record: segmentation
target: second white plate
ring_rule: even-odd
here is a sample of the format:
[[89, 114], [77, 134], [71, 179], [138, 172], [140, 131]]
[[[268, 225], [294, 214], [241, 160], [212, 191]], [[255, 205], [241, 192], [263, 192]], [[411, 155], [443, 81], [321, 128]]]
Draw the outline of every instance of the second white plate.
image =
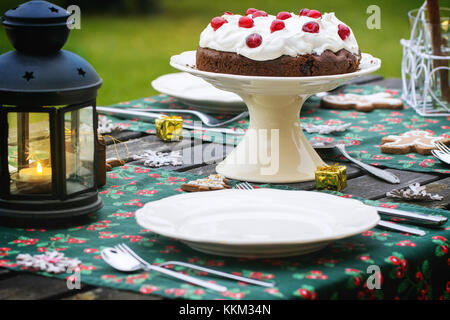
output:
[[184, 103], [192, 107], [196, 110], [207, 113], [236, 114], [246, 111], [247, 107], [241, 98], [236, 94], [218, 89], [213, 86], [202, 79], [185, 72], [174, 73], [163, 75], [152, 81], [152, 85], [155, 90], [178, 99]]
[[290, 256], [304, 254], [319, 250], [336, 240], [356, 235], [373, 227], [378, 223], [379, 217], [376, 209], [365, 205], [360, 201], [342, 198], [324, 193], [304, 191], [292, 191], [272, 189], [260, 189], [251, 191], [231, 189], [220, 191], [183, 194], [148, 203], [141, 209], [136, 212], [137, 223], [143, 227], [159, 234], [180, 240], [194, 249], [207, 253], [225, 256], [266, 258]]

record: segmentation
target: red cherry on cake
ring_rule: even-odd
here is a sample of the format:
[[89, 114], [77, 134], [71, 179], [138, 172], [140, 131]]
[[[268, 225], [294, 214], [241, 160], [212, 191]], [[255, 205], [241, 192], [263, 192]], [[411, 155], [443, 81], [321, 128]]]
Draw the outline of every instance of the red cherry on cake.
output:
[[244, 16], [240, 18], [239, 19], [238, 23], [239, 27], [248, 28], [252, 28], [254, 26], [254, 22], [252, 18], [245, 16]]
[[308, 22], [303, 25], [302, 29], [304, 32], [313, 33], [318, 33], [320, 28], [318, 23], [313, 21], [309, 22]]
[[338, 33], [341, 39], [343, 40], [347, 39], [350, 35], [350, 30], [346, 25], [340, 24], [338, 26]]
[[312, 10], [305, 8], [301, 10], [300, 9], [299, 16], [305, 16], [313, 18], [318, 18], [322, 17], [322, 16], [320, 12], [316, 10]]
[[318, 19], [316, 18], [321, 18], [322, 16], [320, 12], [316, 10], [309, 10], [308, 14], [306, 15], [309, 17], [314, 18]]
[[253, 13], [259, 10], [256, 9], [254, 8], [249, 8], [248, 10], [247, 8], [246, 15], [254, 14]]
[[258, 33], [254, 33], [247, 36], [246, 41], [247, 46], [250, 48], [255, 48], [261, 45], [262, 41], [262, 39], [261, 35], [257, 34]]
[[283, 21], [277, 19], [272, 22], [270, 27], [271, 33], [281, 30], [285, 28], [285, 25]]
[[267, 12], [260, 10], [257, 11], [252, 14], [253, 19], [254, 18], [259, 17], [266, 17], [268, 16]]
[[229, 11], [226, 11], [222, 14], [225, 15], [233, 15], [233, 13]]
[[283, 20], [285, 20], [291, 17], [292, 16], [291, 13], [287, 12], [279, 12], [276, 17], [276, 19]]
[[299, 11], [299, 16], [307, 16], [307, 15], [310, 11], [309, 9], [305, 8]]
[[221, 17], [216, 17], [211, 20], [211, 25], [212, 27], [215, 31], [223, 25], [224, 24], [229, 22], [225, 19]]

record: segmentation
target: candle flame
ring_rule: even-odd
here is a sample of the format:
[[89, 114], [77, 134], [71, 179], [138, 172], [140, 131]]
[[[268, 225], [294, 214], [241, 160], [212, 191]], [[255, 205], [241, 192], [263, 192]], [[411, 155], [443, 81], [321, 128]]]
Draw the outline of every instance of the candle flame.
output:
[[43, 170], [42, 169], [41, 163], [39, 162], [37, 162], [37, 165], [36, 170], [38, 174], [42, 174]]

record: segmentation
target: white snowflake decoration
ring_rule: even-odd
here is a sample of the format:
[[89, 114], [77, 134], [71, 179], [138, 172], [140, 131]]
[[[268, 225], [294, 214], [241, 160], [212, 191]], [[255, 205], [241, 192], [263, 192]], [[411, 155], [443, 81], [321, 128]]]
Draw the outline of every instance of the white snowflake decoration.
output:
[[179, 166], [183, 164], [182, 158], [183, 158], [180, 151], [164, 152], [155, 152], [151, 150], [147, 150], [142, 153], [137, 155], [133, 155], [133, 160], [140, 161], [142, 162], [144, 166], [148, 167], [157, 168], [170, 165], [175, 166]]
[[403, 189], [395, 189], [391, 191], [386, 193], [386, 196], [396, 198], [407, 200], [441, 200], [444, 198], [437, 194], [433, 194], [426, 192], [426, 187], [422, 186], [418, 183], [414, 183]]
[[64, 256], [64, 254], [56, 251], [50, 251], [43, 254], [35, 255], [31, 256], [30, 254], [19, 254], [16, 259], [16, 261], [19, 266], [23, 266], [29, 269], [44, 271], [50, 273], [60, 273], [75, 269], [82, 262], [76, 258], [69, 258]]
[[121, 131], [126, 128], [125, 127], [117, 124], [113, 124], [113, 121], [109, 119], [105, 116], [99, 116], [98, 119], [98, 133], [103, 134], [108, 134], [114, 132]]
[[351, 124], [352, 123], [346, 123], [342, 125], [309, 125], [301, 124], [302, 128], [309, 133], [329, 134], [335, 132], [342, 132], [346, 130]]

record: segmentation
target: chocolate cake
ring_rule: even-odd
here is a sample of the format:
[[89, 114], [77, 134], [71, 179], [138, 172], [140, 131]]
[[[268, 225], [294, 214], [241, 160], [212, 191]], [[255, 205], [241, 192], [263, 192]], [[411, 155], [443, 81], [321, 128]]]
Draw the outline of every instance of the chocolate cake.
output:
[[202, 33], [196, 57], [196, 65], [199, 70], [221, 73], [256, 76], [282, 76], [289, 77], [333, 75], [357, 71], [361, 57], [358, 45], [351, 29], [336, 18], [334, 13], [322, 14], [315, 10], [303, 9], [297, 14], [286, 12], [281, 12], [276, 16], [269, 15], [263, 11], [254, 9], [248, 9], [245, 16], [235, 15], [227, 12], [220, 17], [215, 17]]

